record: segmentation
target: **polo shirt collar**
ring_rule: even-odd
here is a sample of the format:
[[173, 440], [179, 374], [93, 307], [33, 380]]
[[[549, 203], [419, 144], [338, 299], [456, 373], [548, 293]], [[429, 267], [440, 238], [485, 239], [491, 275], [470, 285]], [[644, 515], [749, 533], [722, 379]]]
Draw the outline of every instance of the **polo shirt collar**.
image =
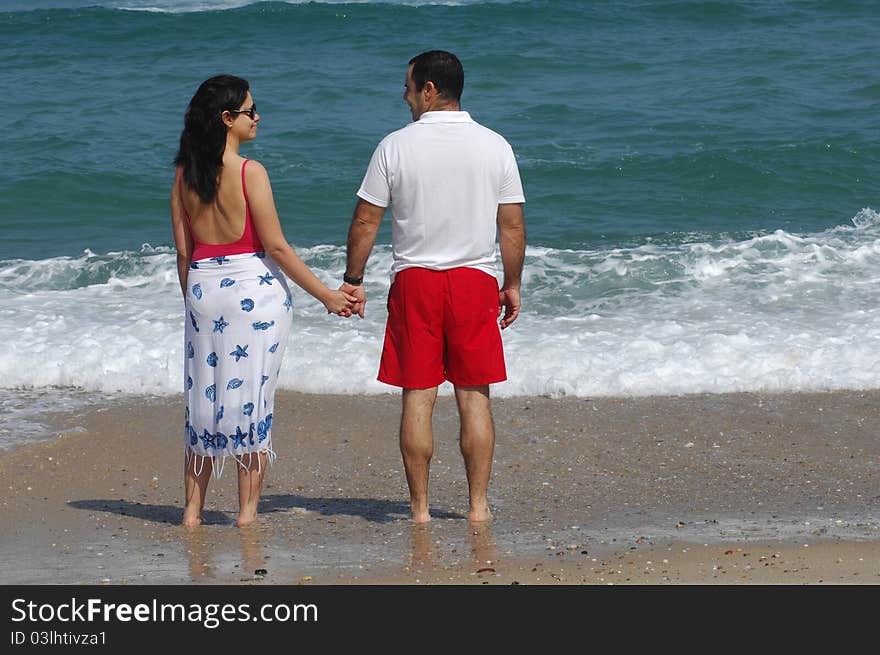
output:
[[467, 111], [448, 111], [442, 110], [440, 111], [430, 111], [423, 113], [417, 122], [420, 123], [455, 123], [474, 122]]

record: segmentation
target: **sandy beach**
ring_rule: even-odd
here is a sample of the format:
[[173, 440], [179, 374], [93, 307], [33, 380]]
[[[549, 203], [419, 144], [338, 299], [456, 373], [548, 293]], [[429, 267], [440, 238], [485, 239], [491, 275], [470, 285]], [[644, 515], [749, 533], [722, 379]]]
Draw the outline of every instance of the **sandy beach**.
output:
[[268, 475], [258, 524], [242, 530], [232, 526], [238, 506], [233, 468], [211, 484], [202, 527], [180, 528], [182, 485], [182, 407], [178, 398], [142, 397], [52, 417], [62, 436], [0, 454], [0, 474], [7, 483], [0, 508], [2, 553], [16, 565], [3, 568], [0, 583], [14, 584], [880, 584], [880, 391], [803, 394], [738, 394], [635, 398], [514, 398], [494, 400], [497, 442], [490, 496], [495, 519], [485, 526], [467, 522], [465, 474], [457, 446], [457, 417], [451, 397], [440, 397], [434, 423], [436, 444], [431, 477], [432, 523], [418, 527], [409, 522], [406, 486], [397, 445], [398, 395], [330, 396], [278, 393], [273, 439], [279, 459]]

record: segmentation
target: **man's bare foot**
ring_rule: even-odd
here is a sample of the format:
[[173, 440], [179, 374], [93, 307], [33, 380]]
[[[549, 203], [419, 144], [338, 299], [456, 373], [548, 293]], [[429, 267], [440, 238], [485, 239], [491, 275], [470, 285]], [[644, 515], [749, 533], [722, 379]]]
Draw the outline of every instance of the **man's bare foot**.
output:
[[414, 508], [411, 512], [413, 522], [418, 524], [423, 523], [427, 523], [431, 521], [430, 515], [427, 509], [421, 510], [414, 510]]
[[417, 524], [430, 522], [431, 518], [430, 517], [428, 504], [427, 500], [415, 499], [411, 497], [410, 506], [412, 522]]
[[492, 520], [492, 516], [491, 512], [488, 507], [477, 509], [471, 509], [468, 516], [468, 520], [471, 522], [486, 522]]

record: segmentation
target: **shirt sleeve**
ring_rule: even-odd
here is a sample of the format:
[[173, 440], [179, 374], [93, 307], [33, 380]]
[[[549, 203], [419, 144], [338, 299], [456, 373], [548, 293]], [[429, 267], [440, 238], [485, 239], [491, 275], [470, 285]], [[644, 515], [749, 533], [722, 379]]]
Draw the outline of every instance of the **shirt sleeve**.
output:
[[525, 203], [525, 199], [522, 185], [517, 163], [512, 148], [506, 143], [505, 154], [504, 171], [499, 196], [499, 204]]
[[374, 151], [359, 189], [356, 195], [370, 203], [380, 207], [386, 207], [390, 204], [391, 196], [391, 186], [388, 175], [385, 141], [383, 140]]

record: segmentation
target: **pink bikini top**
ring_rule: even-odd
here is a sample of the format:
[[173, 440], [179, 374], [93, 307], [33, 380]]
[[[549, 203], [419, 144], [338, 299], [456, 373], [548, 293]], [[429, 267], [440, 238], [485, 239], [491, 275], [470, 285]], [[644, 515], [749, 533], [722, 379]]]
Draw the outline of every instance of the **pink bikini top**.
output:
[[[265, 251], [253, 222], [250, 208], [245, 180], [245, 168], [249, 160], [243, 162], [241, 169], [242, 186], [246, 207], [245, 226], [241, 238], [234, 242], [222, 244], [212, 244], [199, 241], [193, 232], [190, 221], [190, 217], [184, 206], [183, 210], [194, 245], [194, 250], [192, 256], [192, 262], [216, 257]], [[182, 176], [180, 177], [181, 195], [182, 199], [183, 181]]]

